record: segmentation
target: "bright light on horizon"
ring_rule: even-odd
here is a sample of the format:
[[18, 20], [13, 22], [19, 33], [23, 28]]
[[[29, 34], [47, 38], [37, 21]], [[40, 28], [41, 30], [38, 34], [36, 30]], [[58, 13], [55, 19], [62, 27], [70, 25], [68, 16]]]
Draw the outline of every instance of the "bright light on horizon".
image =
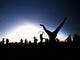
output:
[[37, 33], [41, 30], [39, 28], [33, 25], [21, 25], [23, 26], [19, 26], [14, 29], [9, 35], [6, 35], [6, 38], [10, 38], [8, 39], [12, 42], [17, 42], [15, 41], [19, 42], [22, 37], [23, 40], [26, 39], [29, 41], [30, 39], [33, 43], [33, 37], [36, 36], [34, 37], [39, 38], [39, 34]]
[[65, 34], [61, 32], [59, 32], [56, 38], [57, 38], [61, 41], [64, 41], [66, 38]]
[[[18, 26], [14, 28], [11, 32], [4, 37], [4, 38], [8, 38], [10, 42], [20, 42], [21, 37], [23, 40], [27, 39], [29, 41], [33, 42], [34, 41], [33, 39], [34, 35], [38, 40], [38, 43], [40, 41], [39, 34], [40, 36], [39, 31], [45, 31], [41, 29], [43, 27], [39, 28], [35, 25], [31, 24], [25, 25], [27, 24], [23, 24], [23, 25]], [[58, 33], [57, 37], [60, 41], [64, 41], [66, 37], [65, 36], [63, 33]], [[43, 35], [44, 38], [48, 38], [47, 34], [46, 33], [44, 34]]]

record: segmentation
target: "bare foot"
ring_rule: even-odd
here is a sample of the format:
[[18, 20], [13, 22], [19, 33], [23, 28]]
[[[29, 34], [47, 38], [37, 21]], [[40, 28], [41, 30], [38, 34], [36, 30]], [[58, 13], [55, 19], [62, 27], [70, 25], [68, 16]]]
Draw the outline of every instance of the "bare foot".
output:
[[42, 24], [40, 24], [40, 26], [45, 26]]

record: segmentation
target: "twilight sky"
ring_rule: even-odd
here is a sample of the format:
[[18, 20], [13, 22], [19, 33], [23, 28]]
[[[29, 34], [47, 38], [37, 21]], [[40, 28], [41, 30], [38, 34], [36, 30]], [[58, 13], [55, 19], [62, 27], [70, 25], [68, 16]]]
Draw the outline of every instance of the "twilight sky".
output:
[[65, 37], [69, 35], [69, 34], [73, 34], [76, 33], [80, 34], [80, 25], [79, 27], [80, 23], [80, 2], [77, 0], [0, 0], [0, 38], [3, 37], [8, 34], [14, 29], [15, 29], [15, 27], [19, 26], [25, 23], [28, 24], [33, 24], [39, 28], [42, 28], [38, 25], [41, 23], [45, 25], [48, 29], [52, 31], [56, 29], [57, 25], [58, 27], [59, 25], [63, 20], [66, 15], [67, 19], [67, 20], [62, 28], [59, 33], [61, 32]]

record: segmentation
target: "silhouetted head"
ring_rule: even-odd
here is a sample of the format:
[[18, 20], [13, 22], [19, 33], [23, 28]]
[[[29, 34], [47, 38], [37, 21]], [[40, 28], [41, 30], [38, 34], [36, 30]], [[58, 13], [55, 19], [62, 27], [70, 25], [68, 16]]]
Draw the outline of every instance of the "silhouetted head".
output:
[[35, 35], [33, 38], [36, 39]]

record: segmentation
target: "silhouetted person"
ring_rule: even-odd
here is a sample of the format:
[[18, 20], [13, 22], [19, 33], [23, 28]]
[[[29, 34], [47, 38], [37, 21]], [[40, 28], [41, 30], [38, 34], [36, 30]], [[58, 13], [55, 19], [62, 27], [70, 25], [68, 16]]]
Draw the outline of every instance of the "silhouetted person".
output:
[[4, 42], [5, 38], [2, 39], [2, 44], [4, 44], [5, 40]]
[[29, 41], [29, 45], [31, 45], [31, 41]]
[[[15, 42], [15, 46], [16, 45], [19, 43]], [[13, 43], [13, 42], [12, 41], [12, 43]]]
[[24, 45], [28, 44], [28, 42], [26, 38], [24, 43], [26, 44]]
[[78, 45], [80, 45], [80, 35], [76, 34], [74, 34], [73, 37], [73, 42], [77, 44]]
[[57, 29], [52, 32], [47, 29], [46, 28], [43, 24], [40, 24], [40, 26], [42, 26], [45, 32], [48, 34], [50, 42], [52, 43], [55, 42], [55, 39], [59, 31], [64, 24], [66, 19], [68, 18], [65, 17], [63, 21], [58, 27], [59, 28], [55, 28]]
[[43, 39], [43, 34], [40, 34], [40, 43], [42, 43], [44, 38]]
[[36, 37], [34, 37], [34, 44], [38, 44], [37, 43], [38, 39], [37, 41]]
[[20, 44], [23, 44], [23, 39], [21, 39], [20, 42]]
[[6, 44], [8, 44], [9, 43], [9, 39], [7, 38], [6, 40]]

